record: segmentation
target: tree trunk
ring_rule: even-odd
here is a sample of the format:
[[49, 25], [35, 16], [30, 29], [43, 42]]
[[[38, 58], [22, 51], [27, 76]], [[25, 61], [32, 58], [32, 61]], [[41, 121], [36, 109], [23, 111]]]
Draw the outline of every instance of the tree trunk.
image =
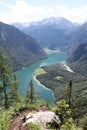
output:
[[4, 98], [5, 104], [4, 102], [5, 106], [5, 109], [8, 109], [8, 105], [7, 98], [6, 88], [6, 84], [4, 80], [3, 84], [4, 88]]

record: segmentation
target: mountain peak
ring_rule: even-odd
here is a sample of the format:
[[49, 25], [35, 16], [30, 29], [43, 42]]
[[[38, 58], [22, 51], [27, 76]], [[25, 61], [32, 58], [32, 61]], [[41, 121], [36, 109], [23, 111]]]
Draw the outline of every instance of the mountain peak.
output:
[[62, 17], [57, 17], [51, 16], [53, 17], [48, 18], [35, 22], [30, 23], [28, 27], [32, 27], [30, 26], [35, 27], [49, 26], [54, 26], [58, 28], [66, 29], [68, 28], [72, 28], [77, 25], [68, 20]]

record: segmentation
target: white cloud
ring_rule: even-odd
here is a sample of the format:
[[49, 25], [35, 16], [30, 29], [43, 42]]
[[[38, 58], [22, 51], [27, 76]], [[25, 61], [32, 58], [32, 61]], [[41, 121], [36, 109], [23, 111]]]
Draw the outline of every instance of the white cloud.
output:
[[87, 19], [87, 6], [85, 6], [78, 8], [70, 8], [70, 9], [66, 7], [62, 6], [60, 6], [56, 8], [56, 11], [57, 9], [60, 15], [61, 16], [62, 16], [72, 21], [72, 22], [76, 22], [81, 23], [86, 21]]
[[0, 19], [1, 21], [9, 23], [9, 22], [11, 23], [15, 22], [19, 22], [23, 23], [28, 22], [40, 20], [48, 17], [55, 16], [65, 17], [67, 19], [72, 21], [73, 22], [78, 22], [80, 23], [86, 21], [87, 15], [87, 8], [86, 6], [79, 8], [68, 8], [65, 6], [56, 6], [52, 8], [42, 7], [44, 8], [40, 7], [27, 4], [24, 0], [18, 0], [15, 5], [5, 4], [4, 7], [6, 6], [10, 11], [9, 13], [4, 12], [0, 10]]
[[38, 20], [43, 18], [47, 15], [49, 15], [50, 9], [43, 8], [39, 7], [34, 7], [36, 6], [28, 5], [25, 1], [21, 0], [23, 1], [18, 1], [17, 0], [16, 5], [12, 5], [14, 6], [6, 4], [4, 5], [6, 6], [12, 11], [8, 14], [4, 13], [5, 12], [0, 12], [0, 18], [2, 21], [11, 22], [20, 22], [24, 23], [25, 22]]

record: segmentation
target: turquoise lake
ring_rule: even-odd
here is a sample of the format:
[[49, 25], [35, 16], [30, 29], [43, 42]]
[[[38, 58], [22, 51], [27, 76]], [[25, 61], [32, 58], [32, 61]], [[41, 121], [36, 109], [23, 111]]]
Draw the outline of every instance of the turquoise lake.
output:
[[[34, 73], [36, 69], [42, 66], [47, 66], [52, 64], [65, 62], [66, 56], [66, 54], [65, 53], [57, 52], [59, 53], [55, 52], [55, 53], [53, 52], [48, 54], [48, 58], [43, 60], [41, 60], [38, 62], [24, 69], [17, 71], [17, 75], [20, 80], [20, 84], [19, 89], [22, 95], [24, 95], [26, 93], [28, 85], [30, 81], [33, 77], [33, 73]], [[37, 81], [33, 79], [34, 83], [34, 86], [37, 92], [39, 92], [40, 95], [43, 100], [48, 101], [52, 103], [53, 103], [55, 99], [53, 93], [53, 91], [49, 89], [48, 89], [44, 86], [43, 85], [38, 83]]]

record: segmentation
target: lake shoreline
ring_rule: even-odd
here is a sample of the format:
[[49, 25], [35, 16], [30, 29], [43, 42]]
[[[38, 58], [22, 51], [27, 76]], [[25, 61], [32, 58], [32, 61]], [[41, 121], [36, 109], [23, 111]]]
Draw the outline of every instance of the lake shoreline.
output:
[[[21, 81], [19, 85], [19, 90], [22, 95], [26, 95], [25, 94], [27, 90], [27, 87], [30, 81], [33, 77], [33, 76], [34, 73], [36, 69], [43, 66], [47, 66], [53, 64], [64, 62], [65, 62], [66, 54], [61, 52], [60, 53], [58, 52], [50, 52], [52, 53], [48, 54], [48, 58], [47, 59], [41, 60], [40, 61], [35, 63], [32, 65], [28, 67], [24, 67], [24, 68], [16, 72], [17, 74], [17, 76], [20, 80]], [[34, 77], [35, 78], [36, 78], [34, 81], [36, 88], [36, 90], [42, 95], [42, 99], [45, 101], [45, 100], [48, 101], [46, 100], [53, 101], [54, 103], [55, 99], [55, 96], [53, 90], [52, 90], [48, 87], [50, 86], [46, 87], [37, 80], [37, 78], [38, 77]]]
[[33, 79], [41, 86], [47, 90], [51, 91], [54, 99], [54, 103], [56, 99], [55, 98], [53, 90], [52, 90], [49, 88], [48, 88], [42, 84], [41, 83], [36, 77], [38, 76], [34, 74], [33, 75]]
[[56, 53], [60, 53], [61, 51], [59, 49], [55, 50], [51, 50], [47, 48], [44, 48], [44, 50], [47, 54]]
[[[37, 78], [38, 74], [35, 73], [33, 73], [33, 78], [37, 82], [37, 84], [39, 84], [41, 87], [45, 88], [46, 90], [50, 90], [52, 92], [52, 95], [54, 99], [54, 103], [56, 100], [54, 91], [48, 87], [47, 87], [41, 83]], [[74, 73], [74, 71], [68, 65], [67, 63], [59, 63], [59, 64], [61, 64], [61, 65], [64, 69], [72, 73]], [[58, 64], [58, 63], [57, 63]], [[48, 65], [49, 66], [49, 65]]]

